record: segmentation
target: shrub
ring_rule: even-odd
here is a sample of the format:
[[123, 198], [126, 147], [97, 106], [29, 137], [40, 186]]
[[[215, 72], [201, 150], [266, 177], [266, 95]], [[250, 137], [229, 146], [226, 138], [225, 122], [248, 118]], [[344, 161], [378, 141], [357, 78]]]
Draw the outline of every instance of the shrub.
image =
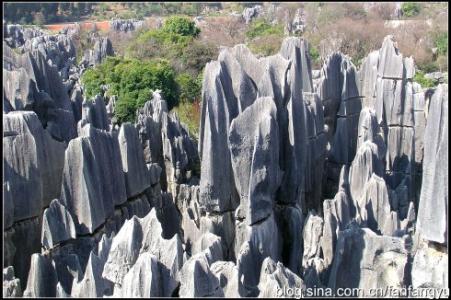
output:
[[194, 77], [187, 73], [182, 73], [176, 77], [176, 81], [178, 85], [179, 89], [180, 98], [180, 102], [185, 103], [192, 103], [197, 100], [200, 99], [201, 89], [202, 86], [199, 83], [196, 77]]
[[419, 70], [417, 70], [415, 75], [413, 79], [414, 79], [414, 81], [419, 83], [423, 88], [429, 88], [434, 86], [437, 84], [433, 79], [427, 78], [426, 79], [425, 74], [423, 71]]
[[320, 54], [318, 50], [313, 45], [309, 44], [309, 53], [311, 60], [314, 65], [318, 65], [319, 64]]
[[194, 40], [188, 44], [188, 46], [183, 49], [183, 53], [181, 57], [182, 62], [184, 67], [187, 71], [191, 71], [193, 73], [198, 74], [202, 69], [208, 62], [217, 58], [218, 54], [218, 50], [215, 46], [210, 43], [207, 43], [196, 40]]
[[414, 2], [404, 2], [401, 7], [402, 12], [404, 16], [408, 17], [412, 17], [417, 15], [419, 14], [421, 9], [419, 4]]
[[188, 127], [188, 130], [191, 137], [197, 140], [198, 139], [200, 120], [200, 102], [196, 100], [196, 101], [192, 103], [182, 102], [176, 107], [174, 109], [178, 116], [180, 121]]
[[178, 91], [174, 72], [166, 60], [143, 61], [135, 59], [124, 59], [108, 57], [105, 62], [94, 68], [86, 71], [82, 77], [85, 93], [88, 99], [101, 92], [100, 86], [107, 84], [109, 86], [108, 95], [117, 95], [118, 99], [117, 106], [115, 110], [115, 116], [119, 123], [130, 121], [134, 121], [136, 109], [143, 106], [146, 101], [150, 99], [152, 90], [158, 89], [162, 91], [162, 96], [167, 102], [170, 109], [178, 103]]
[[248, 38], [253, 39], [257, 37], [272, 35], [283, 35], [283, 29], [282, 25], [272, 25], [263, 20], [260, 19], [255, 21], [251, 24], [249, 29], [247, 30], [246, 35]]
[[280, 49], [283, 37], [277, 34], [272, 34], [270, 35], [269, 35], [257, 38], [252, 41], [248, 43], [250, 50], [255, 54], [264, 56], [268, 56], [276, 54]]
[[175, 16], [168, 18], [164, 23], [163, 28], [162, 26], [163, 31], [184, 36], [189, 36], [196, 37], [200, 33], [200, 29], [196, 27], [194, 22], [185, 17]]

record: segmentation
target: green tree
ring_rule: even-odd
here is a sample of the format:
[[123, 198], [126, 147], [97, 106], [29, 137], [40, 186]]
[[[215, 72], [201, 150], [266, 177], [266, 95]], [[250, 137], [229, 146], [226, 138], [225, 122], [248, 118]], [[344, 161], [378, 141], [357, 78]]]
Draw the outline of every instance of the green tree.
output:
[[176, 81], [179, 87], [180, 95], [180, 101], [183, 102], [192, 103], [200, 98], [201, 90], [201, 86], [198, 81], [197, 78], [187, 73], [182, 73], [176, 77]]
[[179, 97], [179, 92], [177, 84], [175, 80], [175, 73], [167, 61], [161, 60], [142, 61], [137, 59], [122, 59], [115, 57], [108, 57], [103, 63], [92, 69], [85, 71], [82, 77], [82, 81], [85, 93], [88, 99], [101, 92], [100, 87], [105, 84], [109, 86], [107, 93], [109, 95], [117, 95], [118, 99], [117, 106], [115, 110], [115, 116], [119, 123], [130, 121], [134, 121], [136, 109], [143, 106], [145, 102], [151, 98], [151, 92], [157, 89], [161, 90], [163, 98], [167, 101], [169, 109], [177, 105]]
[[191, 36], [196, 37], [200, 33], [200, 29], [196, 27], [194, 22], [185, 17], [175, 16], [168, 18], [165, 22], [163, 26], [163, 31], [176, 34], [179, 34], [183, 36]]

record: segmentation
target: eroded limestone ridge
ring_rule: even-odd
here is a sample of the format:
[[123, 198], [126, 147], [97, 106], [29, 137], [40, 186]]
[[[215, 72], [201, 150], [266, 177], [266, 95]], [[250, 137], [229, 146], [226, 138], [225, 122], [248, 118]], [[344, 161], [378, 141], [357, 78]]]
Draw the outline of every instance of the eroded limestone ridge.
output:
[[[442, 84], [427, 93], [413, 80], [414, 59], [402, 57], [392, 37], [386, 37], [380, 50], [368, 54], [359, 71], [342, 53], [333, 53], [326, 59], [317, 79], [313, 80], [307, 41], [292, 37], [284, 39], [278, 54], [257, 59], [244, 44], [223, 49], [216, 60], [206, 65], [202, 90], [202, 110], [199, 142], [194, 141], [158, 91], [136, 113], [138, 122], [116, 125], [112, 119], [117, 98], [99, 95], [85, 100], [79, 78], [84, 69], [97, 64], [114, 52], [108, 40], [98, 40], [80, 65], [76, 65], [71, 29], [52, 36], [38, 30], [8, 25], [4, 42], [3, 154], [4, 170], [4, 264], [3, 295], [41, 297], [151, 297], [156, 296], [213, 297], [274, 296], [281, 288], [329, 287], [333, 289], [345, 287], [447, 287], [448, 128], [448, 85]], [[130, 31], [134, 23], [112, 21], [118, 31]]]

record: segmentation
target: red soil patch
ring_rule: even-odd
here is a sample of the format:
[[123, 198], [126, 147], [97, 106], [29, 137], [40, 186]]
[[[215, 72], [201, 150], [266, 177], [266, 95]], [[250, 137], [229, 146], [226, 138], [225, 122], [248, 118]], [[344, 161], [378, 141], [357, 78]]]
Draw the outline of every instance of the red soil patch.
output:
[[[86, 21], [88, 22], [81, 22], [79, 23], [82, 29], [87, 30], [91, 30], [95, 27], [99, 30], [104, 31], [108, 31], [110, 30], [110, 26], [109, 21], [105, 21], [93, 22]], [[61, 23], [57, 24], [54, 24], [44, 25], [44, 29], [45, 28], [51, 31], [59, 31], [63, 29], [65, 27], [71, 27], [75, 26], [75, 23]]]

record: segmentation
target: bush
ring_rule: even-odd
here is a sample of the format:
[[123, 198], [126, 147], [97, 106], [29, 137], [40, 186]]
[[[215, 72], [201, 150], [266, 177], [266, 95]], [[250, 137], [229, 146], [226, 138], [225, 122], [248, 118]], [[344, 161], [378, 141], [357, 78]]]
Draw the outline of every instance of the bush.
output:
[[194, 40], [188, 44], [188, 46], [183, 49], [183, 53], [181, 59], [183, 64], [183, 68], [193, 73], [198, 74], [208, 62], [217, 58], [218, 54], [218, 49], [214, 45], [196, 40]]
[[138, 33], [136, 40], [131, 42], [127, 50], [127, 56], [140, 59], [159, 57], [165, 58], [171, 60], [174, 58], [181, 57], [184, 48], [186, 48], [192, 39], [192, 37], [156, 29]]
[[429, 88], [434, 86], [438, 84], [432, 79], [428, 78], [425, 77], [425, 73], [423, 71], [419, 70], [417, 70], [415, 75], [413, 79], [414, 79], [414, 81], [418, 83], [424, 88]]
[[136, 109], [143, 106], [146, 101], [150, 99], [152, 90], [158, 89], [162, 91], [162, 96], [167, 102], [170, 109], [177, 105], [179, 96], [174, 72], [166, 60], [143, 61], [135, 59], [124, 59], [108, 57], [105, 62], [94, 68], [88, 70], [83, 74], [82, 79], [85, 93], [88, 99], [92, 98], [96, 94], [101, 92], [100, 86], [107, 84], [109, 86], [108, 95], [117, 95], [118, 99], [117, 106], [115, 110], [115, 116], [119, 123], [128, 121], [133, 122], [135, 118]]
[[200, 120], [200, 101], [196, 101], [192, 103], [182, 102], [176, 107], [174, 109], [178, 116], [180, 121], [188, 127], [188, 130], [191, 137], [197, 140], [198, 139]]
[[320, 54], [318, 50], [314, 46], [310, 44], [309, 47], [309, 53], [311, 60], [313, 64], [317, 65], [319, 64]]
[[417, 62], [418, 69], [426, 73], [428, 73], [432, 72], [439, 71], [439, 68], [437, 64], [438, 63], [428, 60], [427, 61]]
[[201, 91], [202, 86], [200, 85], [199, 84], [196, 77], [194, 77], [187, 73], [182, 73], [176, 77], [176, 81], [178, 85], [179, 88], [180, 102], [186, 103], [192, 103], [195, 101], [200, 99]]
[[404, 2], [401, 7], [402, 12], [404, 16], [408, 17], [412, 17], [417, 15], [419, 14], [421, 9], [419, 4], [414, 2]]
[[189, 36], [196, 37], [200, 33], [200, 29], [196, 27], [194, 22], [185, 17], [175, 16], [168, 18], [164, 23], [163, 28], [162, 26], [163, 31], [174, 34], [178, 34], [184, 36]]
[[251, 24], [249, 29], [247, 30], [246, 35], [248, 38], [253, 39], [257, 37], [272, 35], [278, 35], [282, 36], [283, 34], [283, 29], [282, 25], [272, 25], [263, 20], [257, 20], [252, 23]]
[[268, 56], [276, 54], [280, 49], [283, 37], [277, 34], [272, 34], [270, 35], [269, 35], [257, 38], [252, 41], [248, 43], [249, 49], [255, 54], [264, 56]]

